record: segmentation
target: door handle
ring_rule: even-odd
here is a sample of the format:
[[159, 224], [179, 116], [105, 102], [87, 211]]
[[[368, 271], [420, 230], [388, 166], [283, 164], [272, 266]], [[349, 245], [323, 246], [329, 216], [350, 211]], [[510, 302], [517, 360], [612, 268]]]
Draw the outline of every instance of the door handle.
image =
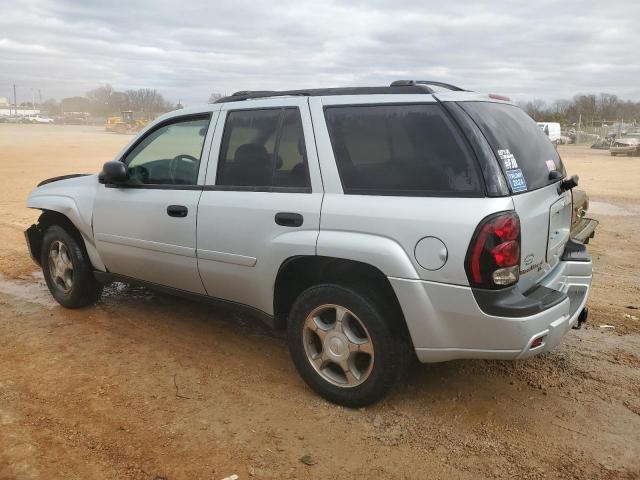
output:
[[303, 222], [303, 216], [297, 213], [284, 212], [280, 212], [275, 215], [275, 220], [276, 224], [283, 226], [290, 227], [298, 227], [302, 226]]
[[167, 208], [167, 214], [172, 217], [176, 217], [181, 218], [186, 217], [188, 213], [188, 209], [186, 206], [178, 205], [169, 205]]

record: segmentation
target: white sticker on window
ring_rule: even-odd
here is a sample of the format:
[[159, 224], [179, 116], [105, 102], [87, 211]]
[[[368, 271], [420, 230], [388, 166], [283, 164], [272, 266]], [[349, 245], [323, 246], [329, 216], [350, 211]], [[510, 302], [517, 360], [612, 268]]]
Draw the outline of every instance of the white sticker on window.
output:
[[510, 170], [517, 169], [518, 165], [516, 160], [514, 156], [509, 149], [498, 149], [498, 154], [504, 165], [505, 170]]
[[556, 170], [555, 162], [552, 160], [547, 160], [545, 161], [548, 171], [550, 172]]

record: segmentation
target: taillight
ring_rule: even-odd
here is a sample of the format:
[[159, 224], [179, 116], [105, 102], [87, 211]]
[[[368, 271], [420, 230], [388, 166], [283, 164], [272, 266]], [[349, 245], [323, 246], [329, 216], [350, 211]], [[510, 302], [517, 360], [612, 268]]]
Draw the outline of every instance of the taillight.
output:
[[519, 279], [520, 251], [520, 223], [518, 215], [514, 212], [502, 212], [486, 217], [477, 228], [469, 247], [465, 261], [465, 267], [470, 284], [475, 287], [494, 289], [503, 288], [515, 284]]
[[509, 97], [501, 95], [495, 94], [489, 94], [488, 97], [492, 99], [510, 102], [511, 100]]

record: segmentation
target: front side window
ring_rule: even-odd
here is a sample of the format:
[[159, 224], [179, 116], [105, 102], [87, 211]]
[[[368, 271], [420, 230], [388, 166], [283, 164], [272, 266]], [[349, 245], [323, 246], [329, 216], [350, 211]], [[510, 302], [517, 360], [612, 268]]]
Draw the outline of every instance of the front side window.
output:
[[127, 154], [124, 160], [129, 170], [129, 185], [196, 185], [204, 142], [210, 120], [208, 116], [200, 118], [192, 118], [179, 120], [163, 126], [153, 131], [145, 137]]
[[310, 185], [301, 117], [298, 108], [275, 108], [273, 109], [245, 110], [230, 111], [227, 115], [219, 159], [216, 184], [220, 186], [235, 187], [253, 187], [270, 189], [276, 187], [306, 188]]
[[430, 104], [411, 104], [405, 105], [339, 106], [325, 108], [325, 115], [334, 153], [345, 194], [415, 195], [428, 196], [481, 196], [482, 188], [475, 162], [459, 133], [439, 106]]

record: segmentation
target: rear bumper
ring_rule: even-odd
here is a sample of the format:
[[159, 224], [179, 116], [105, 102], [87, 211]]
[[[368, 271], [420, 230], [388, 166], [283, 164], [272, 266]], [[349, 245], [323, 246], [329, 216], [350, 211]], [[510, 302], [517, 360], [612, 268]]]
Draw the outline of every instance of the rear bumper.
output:
[[[553, 349], [576, 322], [587, 301], [592, 277], [592, 265], [590, 261], [561, 261], [545, 278], [540, 285], [563, 294], [559, 301], [551, 302], [549, 307], [530, 315], [514, 317], [488, 314], [480, 308], [470, 287], [451, 285], [425, 281], [389, 278], [401, 305], [418, 359], [422, 362], [436, 362], [466, 358], [505, 359], [518, 359], [527, 358]], [[532, 348], [533, 341], [544, 336], [541, 345]]]

